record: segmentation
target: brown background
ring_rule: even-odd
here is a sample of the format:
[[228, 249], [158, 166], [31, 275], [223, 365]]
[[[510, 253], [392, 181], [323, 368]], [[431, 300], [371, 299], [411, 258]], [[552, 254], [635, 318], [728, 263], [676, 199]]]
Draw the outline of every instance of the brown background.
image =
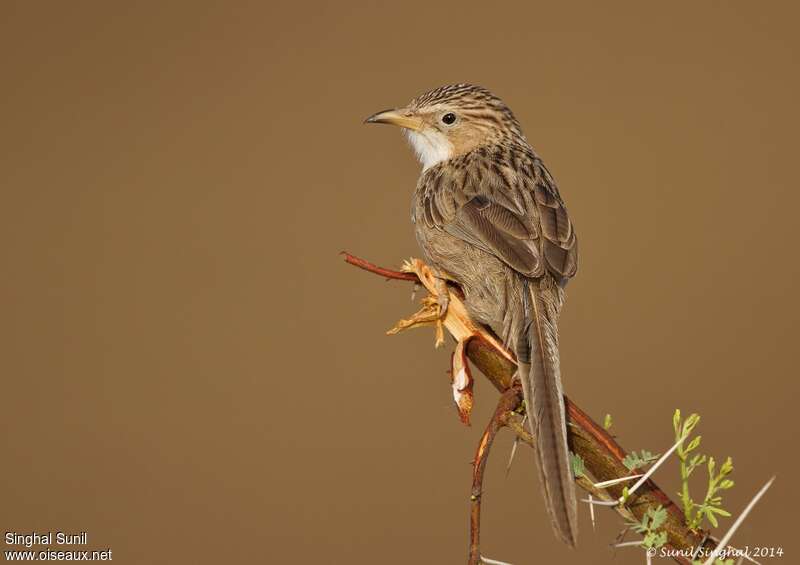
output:
[[[387, 339], [382, 331], [413, 308], [408, 284], [386, 282], [343, 265], [337, 253], [344, 248], [389, 266], [417, 252], [407, 211], [418, 168], [396, 129], [362, 126], [362, 118], [445, 82], [472, 81], [489, 87], [505, 99], [558, 179], [581, 237], [581, 267], [562, 318], [563, 370], [568, 394], [599, 420], [609, 411], [625, 447], [661, 451], [670, 445], [673, 408], [701, 412], [705, 450], [734, 457], [736, 487], [728, 496], [728, 509], [737, 513], [771, 474], [779, 475], [775, 486], [735, 538], [739, 545], [785, 546], [784, 563], [797, 562], [794, 425], [798, 312], [796, 236], [800, 45], [792, 3], [708, 2], [612, 5], [529, 3], [524, 7], [431, 3], [260, 4], [4, 2], [0, 8], [2, 75], [0, 153], [1, 436], [0, 529], [14, 531], [47, 530], [88, 531], [90, 549], [110, 548], [121, 563], [460, 563], [466, 554], [469, 466], [481, 425], [465, 430], [455, 416], [445, 373], [449, 351], [434, 351], [428, 330]], [[488, 475], [484, 553], [515, 563], [642, 563], [640, 551], [607, 549], [621, 525], [616, 516], [602, 511], [594, 534], [584, 508], [579, 549], [562, 548], [549, 531], [529, 453], [523, 453], [507, 481], [501, 475], [511, 440], [504, 436]], [[475, 422], [483, 423], [496, 393], [479, 383]], [[678, 488], [675, 461], [656, 476], [670, 493]]]

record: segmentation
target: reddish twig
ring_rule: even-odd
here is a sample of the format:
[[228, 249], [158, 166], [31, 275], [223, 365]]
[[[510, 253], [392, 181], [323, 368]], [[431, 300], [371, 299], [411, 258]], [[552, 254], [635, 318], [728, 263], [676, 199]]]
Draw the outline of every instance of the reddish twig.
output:
[[418, 278], [415, 274], [383, 268], [363, 259], [357, 257], [345, 251], [339, 253], [344, 256], [346, 262], [362, 269], [382, 276], [387, 279], [411, 281], [419, 282]]
[[473, 464], [473, 475], [471, 495], [470, 534], [470, 540], [469, 565], [477, 565], [481, 564], [480, 543], [480, 520], [484, 473], [489, 454], [495, 438], [500, 429], [507, 424], [508, 415], [520, 406], [522, 399], [519, 388], [511, 387], [501, 395], [494, 413], [481, 438]]

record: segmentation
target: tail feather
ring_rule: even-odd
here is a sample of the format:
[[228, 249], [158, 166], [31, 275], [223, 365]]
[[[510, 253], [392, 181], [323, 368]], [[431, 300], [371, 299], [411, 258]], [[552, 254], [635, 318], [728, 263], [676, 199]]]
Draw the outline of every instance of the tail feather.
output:
[[544, 288], [537, 282], [529, 281], [526, 285], [526, 323], [518, 342], [519, 371], [529, 415], [528, 420], [537, 443], [536, 455], [539, 473], [546, 505], [555, 534], [571, 547], [576, 544], [578, 531], [576, 494], [567, 441], [566, 418], [560, 374], [557, 329], [557, 318], [561, 300], [557, 288]]

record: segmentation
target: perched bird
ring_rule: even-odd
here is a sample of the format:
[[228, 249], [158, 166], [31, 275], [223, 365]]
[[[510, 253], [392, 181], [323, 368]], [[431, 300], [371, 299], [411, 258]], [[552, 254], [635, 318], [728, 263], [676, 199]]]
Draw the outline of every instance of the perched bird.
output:
[[532, 433], [537, 440], [536, 457], [546, 505], [556, 535], [572, 547], [577, 541], [576, 498], [569, 453], [559, 362], [557, 322], [564, 298], [564, 286], [577, 271], [577, 238], [553, 177], [528, 142], [511, 110], [497, 97], [484, 88], [464, 83], [439, 87], [416, 98], [405, 108], [383, 111], [369, 117], [365, 122], [393, 124], [403, 128], [423, 167], [414, 193], [411, 216], [418, 241], [427, 260], [441, 279], [455, 281], [463, 290], [469, 315], [490, 327], [518, 357], [518, 376], [522, 384]]

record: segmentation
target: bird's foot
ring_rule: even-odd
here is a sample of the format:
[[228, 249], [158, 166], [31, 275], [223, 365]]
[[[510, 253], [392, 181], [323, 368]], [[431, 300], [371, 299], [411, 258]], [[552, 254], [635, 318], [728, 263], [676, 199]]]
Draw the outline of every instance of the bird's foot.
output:
[[398, 321], [393, 328], [388, 331], [387, 335], [393, 335], [410, 328], [431, 325], [436, 325], [435, 347], [440, 347], [444, 342], [444, 331], [450, 303], [450, 290], [447, 286], [447, 281], [444, 276], [418, 259], [412, 259], [405, 262], [402, 267], [402, 271], [415, 273], [430, 294], [421, 300], [422, 308], [409, 318]]
[[453, 280], [443, 272], [428, 265], [418, 259], [411, 259], [403, 263], [401, 269], [402, 271], [416, 274], [427, 288], [431, 295], [436, 296], [440, 311], [440, 315], [444, 320], [450, 303], [450, 289], [446, 283]]
[[400, 320], [386, 334], [393, 335], [410, 328], [431, 325], [436, 325], [436, 347], [444, 343], [444, 328], [449, 331], [457, 343], [451, 362], [451, 382], [453, 395], [460, 419], [468, 424], [473, 402], [472, 377], [467, 360], [467, 349], [470, 339], [477, 337], [484, 343], [503, 353], [509, 361], [514, 362], [514, 357], [496, 337], [481, 326], [472, 321], [463, 302], [463, 298], [456, 286], [448, 286], [446, 277], [418, 259], [410, 259], [403, 264], [402, 270], [416, 275], [429, 294], [423, 299], [421, 309], [409, 318]]
[[399, 320], [394, 327], [387, 331], [387, 335], [394, 335], [400, 332], [411, 328], [432, 325], [436, 327], [435, 347], [440, 347], [444, 342], [444, 322], [445, 316], [442, 311], [441, 306], [436, 297], [430, 295], [425, 297], [421, 300], [422, 308], [409, 318]]
[[439, 307], [439, 316], [443, 321], [446, 317], [447, 311], [450, 303], [449, 290], [447, 286], [447, 279], [438, 274], [434, 273], [433, 278], [434, 285], [436, 290], [435, 295], [436, 300]]

